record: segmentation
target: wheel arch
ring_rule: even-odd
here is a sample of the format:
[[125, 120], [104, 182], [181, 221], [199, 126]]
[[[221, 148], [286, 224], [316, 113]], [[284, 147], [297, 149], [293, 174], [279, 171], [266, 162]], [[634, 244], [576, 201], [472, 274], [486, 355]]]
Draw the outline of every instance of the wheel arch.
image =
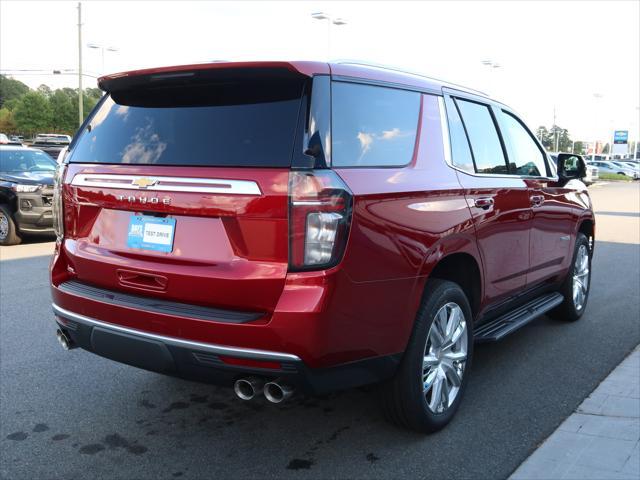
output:
[[581, 219], [578, 223], [578, 227], [576, 233], [581, 233], [585, 235], [589, 241], [589, 244], [592, 252], [595, 244], [595, 222], [593, 217], [587, 217]]
[[11, 192], [4, 191], [4, 189], [0, 189], [0, 203], [8, 206], [12, 213], [14, 213], [16, 208], [16, 195]]
[[464, 252], [448, 254], [435, 264], [428, 278], [436, 278], [442, 280], [447, 280], [458, 284], [464, 292], [468, 299], [475, 319], [480, 309], [482, 290], [482, 281], [481, 268], [477, 260], [471, 254]]
[[424, 260], [414, 294], [416, 312], [426, 292], [425, 287], [428, 279], [433, 278], [451, 281], [459, 285], [469, 300], [474, 320], [482, 309], [484, 290], [484, 277], [482, 260], [474, 234], [460, 234], [446, 237], [431, 247]]

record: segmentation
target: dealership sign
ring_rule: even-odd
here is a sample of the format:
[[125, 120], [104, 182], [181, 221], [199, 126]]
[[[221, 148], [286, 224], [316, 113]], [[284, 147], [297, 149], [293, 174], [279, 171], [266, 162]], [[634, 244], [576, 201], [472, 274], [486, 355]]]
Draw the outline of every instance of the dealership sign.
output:
[[611, 154], [616, 155], [623, 155], [628, 153], [628, 130], [614, 130], [613, 146], [612, 144]]
[[618, 130], [614, 132], [614, 144], [627, 144], [628, 142], [628, 131], [624, 130]]

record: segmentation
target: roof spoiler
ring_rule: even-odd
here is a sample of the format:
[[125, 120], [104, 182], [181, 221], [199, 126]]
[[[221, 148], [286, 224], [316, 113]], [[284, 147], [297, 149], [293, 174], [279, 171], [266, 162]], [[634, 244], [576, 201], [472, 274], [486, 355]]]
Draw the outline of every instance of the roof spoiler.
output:
[[98, 85], [104, 92], [115, 92], [139, 87], [151, 84], [174, 84], [178, 85], [201, 81], [220, 81], [262, 77], [261, 78], [291, 80], [310, 76], [316, 73], [329, 73], [328, 64], [313, 62], [216, 62], [211, 63], [175, 66], [138, 70], [108, 75], [98, 78]]

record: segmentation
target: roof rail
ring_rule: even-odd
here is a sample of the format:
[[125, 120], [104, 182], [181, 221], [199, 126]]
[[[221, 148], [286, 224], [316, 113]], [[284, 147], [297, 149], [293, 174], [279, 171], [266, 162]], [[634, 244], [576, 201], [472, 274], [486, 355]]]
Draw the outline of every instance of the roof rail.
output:
[[330, 61], [330, 63], [345, 65], [363, 66], [383, 69], [415, 76], [439, 82], [451, 87], [457, 87], [483, 96], [488, 97], [488, 94], [482, 91], [433, 77], [428, 76], [421, 73], [407, 70], [383, 64], [355, 60], [341, 59]]

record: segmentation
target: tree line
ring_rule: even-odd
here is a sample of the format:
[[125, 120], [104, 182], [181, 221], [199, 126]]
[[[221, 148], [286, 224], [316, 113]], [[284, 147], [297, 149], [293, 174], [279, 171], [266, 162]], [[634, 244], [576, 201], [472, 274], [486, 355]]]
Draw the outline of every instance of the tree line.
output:
[[[4, 75], [0, 75], [0, 132], [8, 134], [20, 134], [28, 137], [40, 133], [60, 133], [72, 135], [78, 129], [78, 89], [66, 88], [53, 90], [47, 85], [41, 85], [35, 90], [31, 89], [24, 83]], [[102, 96], [102, 91], [97, 88], [88, 88], [83, 90], [83, 111], [85, 118]]]
[[[573, 141], [570, 136], [568, 130], [554, 124], [551, 128], [548, 129], [544, 126], [539, 126], [536, 130], [535, 134], [547, 151], [554, 151], [581, 154], [584, 154], [587, 146], [583, 141]], [[557, 141], [557, 148], [556, 145], [556, 139]]]

